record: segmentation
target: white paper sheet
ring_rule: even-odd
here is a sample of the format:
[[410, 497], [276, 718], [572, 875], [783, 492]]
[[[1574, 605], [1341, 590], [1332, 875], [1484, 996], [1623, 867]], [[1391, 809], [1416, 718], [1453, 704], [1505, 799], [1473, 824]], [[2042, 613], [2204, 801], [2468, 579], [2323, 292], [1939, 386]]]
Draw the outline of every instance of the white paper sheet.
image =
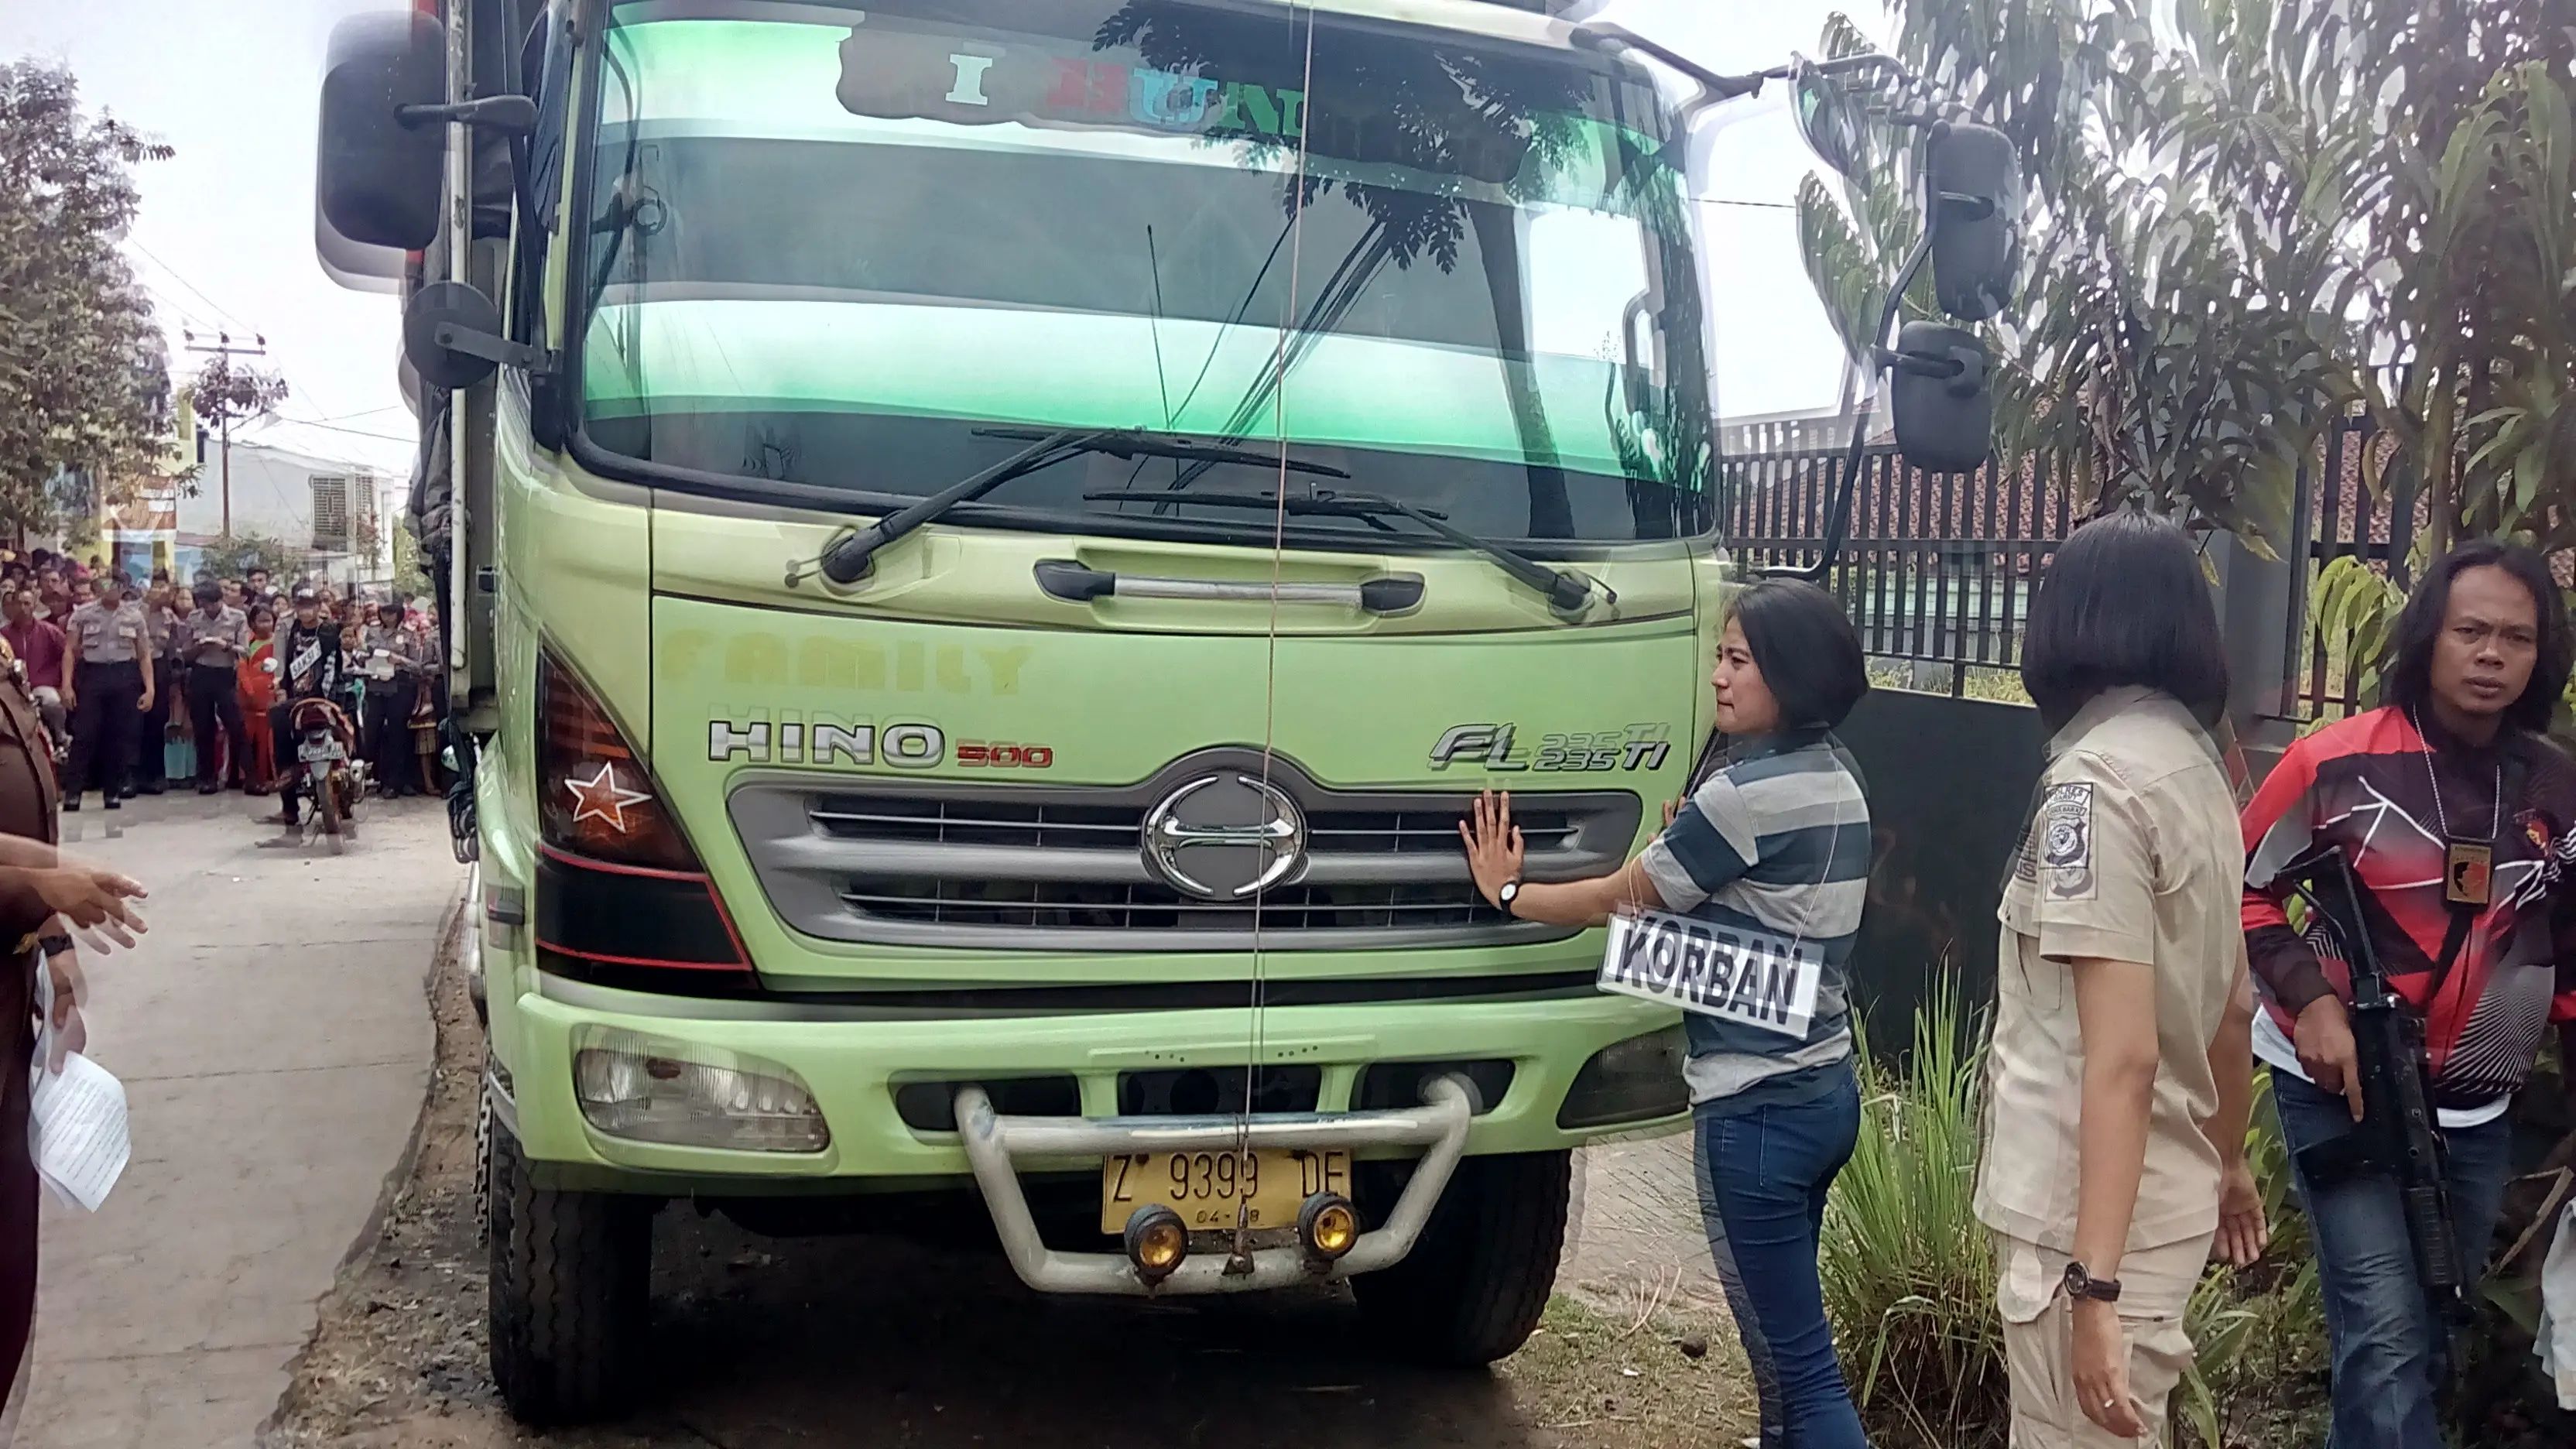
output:
[[29, 1142], [41, 1177], [60, 1202], [94, 1212], [103, 1203], [131, 1158], [126, 1093], [121, 1083], [109, 1072], [78, 1053], [69, 1053], [59, 1074], [44, 1072], [40, 1054], [33, 1094]]

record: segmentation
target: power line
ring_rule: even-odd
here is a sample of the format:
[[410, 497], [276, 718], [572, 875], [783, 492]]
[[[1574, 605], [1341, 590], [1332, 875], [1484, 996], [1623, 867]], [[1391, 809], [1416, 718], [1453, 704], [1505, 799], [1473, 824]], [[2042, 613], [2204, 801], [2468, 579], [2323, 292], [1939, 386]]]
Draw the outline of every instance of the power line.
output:
[[156, 265], [167, 275], [233, 325], [250, 330], [240, 317], [232, 313], [138, 241], [129, 237], [126, 242], [137, 252]]
[[418, 435], [406, 436], [383, 433], [294, 418], [282, 415], [272, 415], [263, 421], [270, 423], [315, 428], [326, 431], [407, 444], [417, 444]]

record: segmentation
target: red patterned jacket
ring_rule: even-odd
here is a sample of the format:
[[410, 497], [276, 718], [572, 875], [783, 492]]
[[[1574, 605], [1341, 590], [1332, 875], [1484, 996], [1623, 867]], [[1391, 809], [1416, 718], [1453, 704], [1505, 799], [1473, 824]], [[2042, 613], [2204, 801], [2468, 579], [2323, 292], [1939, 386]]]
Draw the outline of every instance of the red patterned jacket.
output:
[[[2342, 845], [2364, 884], [2364, 919], [2396, 991], [2424, 1015], [2437, 1102], [2446, 1126], [2467, 1126], [2500, 1115], [2535, 1063], [2549, 1024], [2576, 1020], [2576, 766], [2542, 738], [2509, 730], [2487, 748], [2470, 747], [2427, 722], [2423, 735], [2401, 709], [2383, 708], [2333, 725], [2293, 744], [2242, 815], [2249, 864], [2242, 913], [2252, 971], [2266, 1009], [2256, 1024], [2255, 1052], [2277, 1068], [2298, 1072], [2292, 1038], [2298, 1012], [2328, 991], [2349, 999], [2349, 976], [2329, 937], [2292, 928], [2281, 869], [2323, 845]], [[2434, 996], [2435, 968], [2454, 913], [2444, 898], [2445, 819], [2452, 834], [2475, 839], [2497, 826], [2490, 904], [2475, 915], [2459, 954]], [[2497, 811], [2498, 775], [2508, 796]]]

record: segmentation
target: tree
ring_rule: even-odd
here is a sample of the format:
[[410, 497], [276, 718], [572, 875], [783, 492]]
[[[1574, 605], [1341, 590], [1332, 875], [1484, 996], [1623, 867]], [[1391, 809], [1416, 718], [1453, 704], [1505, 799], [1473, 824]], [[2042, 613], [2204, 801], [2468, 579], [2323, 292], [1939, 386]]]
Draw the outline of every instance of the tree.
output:
[[2370, 258], [2355, 368], [2359, 395], [2376, 422], [2398, 440], [2398, 459], [2427, 487], [2431, 550], [2464, 533], [2517, 534], [2552, 550], [2576, 545], [2576, 292], [2568, 284], [2576, 248], [2576, 0], [2281, 0], [2275, 54], [2315, 96], [2353, 112], [2355, 222]]
[[[2100, 510], [2131, 500], [2235, 533], [2260, 551], [2283, 542], [2297, 467], [2356, 387], [2335, 343], [2363, 268], [2346, 241], [2351, 215], [2343, 174], [2355, 145], [2345, 124], [2304, 112], [2261, 64], [2270, 12], [2264, 1], [2184, 4], [2182, 23], [2169, 33], [2127, 5], [2069, 0], [1922, 0], [1897, 6], [1899, 49], [1939, 109], [1996, 125], [2017, 143], [2029, 189], [2028, 242], [2015, 310], [1986, 330], [1998, 356], [1998, 442], [2007, 467], [2038, 459]], [[1800, 220], [1812, 279], [1849, 343], [1867, 329], [1917, 234], [1908, 201], [1916, 185], [1911, 137], [1882, 119], [1925, 98], [1894, 92], [1870, 98], [1879, 163], [1860, 166], [1839, 200], [1812, 179], [1801, 195]], [[1824, 42], [1830, 55], [1863, 48], [1858, 32], [1837, 16]], [[1906, 303], [1908, 316], [1930, 316], [1929, 287]]]
[[170, 428], [170, 395], [166, 359], [148, 301], [118, 249], [140, 203], [131, 168], [174, 153], [108, 116], [82, 113], [73, 76], [57, 65], [28, 61], [0, 65], [0, 523], [42, 531], [57, 522], [54, 479], [69, 472], [120, 488], [160, 461]]
[[392, 588], [397, 595], [407, 599], [434, 599], [434, 585], [421, 566], [421, 548], [412, 528], [407, 524], [398, 524], [393, 531], [394, 574]]
[[200, 423], [219, 432], [221, 449], [222, 529], [227, 536], [231, 530], [229, 451], [232, 428], [239, 422], [270, 415], [289, 398], [289, 388], [281, 373], [264, 372], [236, 360], [234, 354], [230, 350], [214, 352], [200, 368], [190, 384], [189, 403]]
[[256, 532], [245, 532], [221, 538], [206, 546], [200, 567], [220, 578], [244, 578], [253, 568], [266, 570], [274, 580], [290, 580], [306, 566], [309, 554], [282, 541]]

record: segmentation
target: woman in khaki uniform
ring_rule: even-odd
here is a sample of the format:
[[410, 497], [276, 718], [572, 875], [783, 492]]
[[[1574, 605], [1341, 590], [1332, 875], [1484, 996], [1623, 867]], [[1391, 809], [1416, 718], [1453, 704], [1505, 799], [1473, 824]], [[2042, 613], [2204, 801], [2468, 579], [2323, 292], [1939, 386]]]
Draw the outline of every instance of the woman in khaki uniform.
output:
[[2250, 1094], [2252, 1001], [2237, 922], [2243, 858], [2232, 793], [2206, 728], [2223, 710], [2228, 686], [2214, 611], [2193, 547], [2175, 526], [2140, 514], [2118, 514], [2079, 529], [2051, 564], [2031, 613], [2022, 677], [2055, 737], [2000, 907], [1999, 990], [1987, 1075], [1987, 1121], [1974, 1209], [1994, 1234], [2016, 1449], [2162, 1442], [2169, 1396], [2193, 1358], [2182, 1315], [2214, 1245], [2233, 1263], [2251, 1263], [2265, 1239], [2261, 1204], [2242, 1156]]

